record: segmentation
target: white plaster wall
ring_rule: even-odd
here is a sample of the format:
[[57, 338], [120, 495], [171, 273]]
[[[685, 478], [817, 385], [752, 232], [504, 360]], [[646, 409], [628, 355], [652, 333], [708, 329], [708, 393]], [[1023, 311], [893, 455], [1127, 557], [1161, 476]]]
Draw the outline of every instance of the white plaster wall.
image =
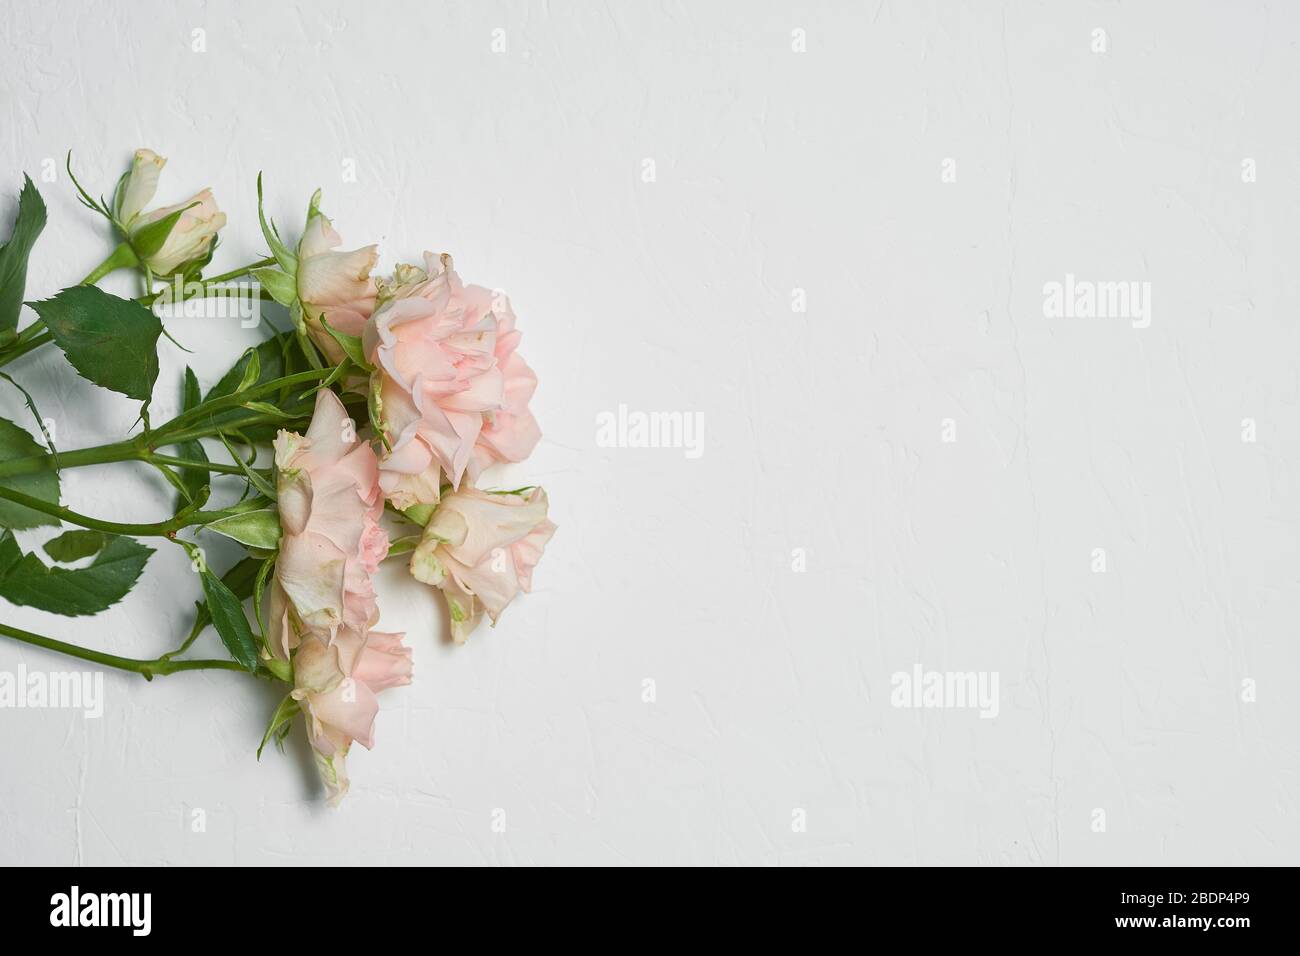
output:
[[[614, 3], [64, 2], [9, 0], [0, 10], [0, 219], [8, 226], [23, 169], [38, 180], [51, 214], [32, 261], [29, 298], [75, 282], [108, 248], [65, 177], [39, 179], [70, 148], [86, 182], [107, 190], [137, 145], [168, 155], [161, 199], [211, 185], [231, 218], [217, 268], [257, 256], [254, 177], [264, 171], [270, 212], [294, 230], [316, 185], [349, 246], [379, 241], [385, 267], [429, 248], [451, 251], [464, 278], [510, 292], [541, 384], [534, 405], [546, 436], [532, 459], [509, 475], [546, 485], [559, 528], [537, 573], [537, 589], [461, 649], [445, 645], [442, 603], [391, 565], [380, 582], [384, 626], [407, 629], [418, 667], [414, 685], [385, 694], [374, 752], [353, 751], [353, 792], [339, 811], [324, 808], [298, 732], [283, 755], [252, 756], [276, 695], [235, 673], [193, 673], [154, 681], [109, 673], [102, 719], [61, 711], [0, 711], [0, 863], [927, 864], [1295, 863], [1300, 845], [1300, 642], [1299, 136], [1296, 8], [1250, 3]], [[126, 602], [91, 621], [61, 619], [0, 603], [3, 621], [123, 653], [153, 656], [180, 638], [199, 588], [177, 550], [161, 549]], [[49, 351], [6, 367], [32, 391], [68, 449], [124, 436], [136, 416], [132, 403], [88, 385]], [[999, 715], [891, 707], [889, 675], [914, 666], [999, 673]], [[704, 454], [596, 446], [595, 417], [619, 407], [703, 413]], [[64, 500], [84, 512], [145, 520], [161, 515], [165, 489], [137, 466], [67, 471]], [[262, 332], [183, 319], [170, 326], [192, 357], [164, 342], [156, 417], [175, 407], [172, 383], [188, 360], [207, 386]], [[1043, 284], [1066, 277], [1151, 283], [1151, 320], [1045, 318]], [[0, 641], [0, 669], [63, 670], [60, 657]], [[27, 424], [17, 392], [4, 388], [0, 414]]]

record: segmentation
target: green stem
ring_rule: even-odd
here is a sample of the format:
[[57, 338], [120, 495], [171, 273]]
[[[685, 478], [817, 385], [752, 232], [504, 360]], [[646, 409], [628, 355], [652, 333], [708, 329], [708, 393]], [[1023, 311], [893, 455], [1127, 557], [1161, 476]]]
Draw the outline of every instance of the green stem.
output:
[[[254, 411], [251, 415], [214, 422], [210, 417], [216, 412], [237, 408], [253, 400], [280, 390], [317, 381], [331, 370], [318, 369], [287, 376], [203, 403], [151, 432], [123, 442], [60, 453], [57, 457], [49, 454], [0, 461], [0, 479], [71, 467], [135, 460], [158, 466], [187, 467], [229, 474], [244, 474], [240, 467], [156, 454], [155, 449], [267, 422], [289, 424], [284, 418]], [[85, 515], [0, 485], [0, 498], [88, 529], [134, 536], [160, 536], [175, 540], [175, 533], [184, 528], [204, 525], [238, 511], [238, 507], [211, 512], [199, 511], [207, 496], [161, 522], [128, 523], [108, 521]]]
[[[0, 353], [0, 367], [5, 365], [53, 340], [48, 331], [36, 336], [44, 327], [42, 321], [38, 320], [26, 329], [9, 349]], [[134, 264], [134, 252], [128, 257], [121, 251], [130, 247], [123, 243], [103, 262], [88, 274], [78, 285], [91, 285], [111, 272]], [[255, 269], [275, 265], [276, 261], [273, 257], [262, 259], [203, 281], [205, 295], [214, 285], [244, 276]], [[136, 301], [149, 306], [162, 295], [164, 290], [140, 296]]]
[[269, 257], [250, 264], [205, 280], [207, 282], [221, 282], [240, 277], [251, 272], [252, 270], [275, 265], [277, 261], [274, 257]]
[[[67, 468], [127, 461], [138, 461], [175, 467], [192, 468], [233, 475], [243, 475], [243, 469], [236, 465], [199, 461], [154, 453], [135, 440], [59, 453], [57, 461], [53, 455], [46, 454], [0, 461], [0, 480], [11, 477]], [[284, 425], [288, 422], [259, 413], [253, 413], [248, 416], [195, 427], [176, 434], [169, 434], [165, 442], [153, 441], [156, 446], [179, 444], [195, 439], [214, 436], [221, 432], [236, 430], [243, 427], [272, 421]], [[156, 438], [157, 430], [150, 436]], [[304, 419], [310, 415], [305, 411]]]
[[81, 280], [78, 284], [83, 286], [92, 285], [105, 276], [118, 269], [136, 266], [139, 264], [139, 259], [128, 243], [124, 241], [117, 246], [109, 256]]
[[244, 667], [232, 660], [195, 660], [177, 661], [166, 658], [147, 660], [126, 658], [97, 651], [9, 626], [0, 623], [0, 634], [21, 642], [106, 666], [140, 674], [150, 681], [154, 676], [167, 675], [181, 671], [214, 669], [242, 671]]
[[19, 334], [17, 340], [18, 344], [25, 343], [46, 329], [44, 319], [38, 317]]
[[[224, 419], [220, 422], [194, 426], [188, 429], [177, 432], [168, 432], [164, 441], [154, 441], [157, 446], [180, 444], [196, 439], [215, 436], [221, 433], [235, 433], [248, 426], [262, 424], [276, 424], [282, 428], [288, 428], [295, 420], [269, 416], [261, 413], [254, 413], [242, 418]], [[305, 409], [300, 420], [305, 422], [310, 420], [311, 410]], [[5, 476], [5, 463], [0, 461], [0, 477]]]
[[0, 498], [88, 529], [103, 531], [108, 533], [147, 537], [152, 536], [174, 538], [176, 532], [184, 528], [204, 525], [227, 515], [226, 511], [206, 512], [198, 510], [197, 507], [184, 509], [165, 521], [148, 523], [125, 523], [108, 521], [81, 514], [61, 506], [13, 490], [0, 485]]
[[0, 367], [53, 340], [53, 336], [47, 331], [26, 341], [18, 341], [6, 351], [0, 354]]
[[216, 398], [201, 404], [155, 429], [152, 436], [156, 445], [174, 444], [182, 440], [176, 437], [177, 430], [201, 421], [217, 412], [241, 407], [247, 403], [295, 385], [313, 383], [334, 371], [332, 367], [301, 372], [248, 388], [240, 392]]
[[145, 450], [134, 440], [58, 453], [58, 458], [48, 454], [0, 461], [0, 478], [32, 474], [65, 468], [132, 460], [140, 458]]
[[228, 465], [216, 462], [193, 460], [158, 454], [147, 453], [140, 456], [140, 460], [155, 464], [209, 471], [223, 474], [238, 475], [242, 476], [244, 473], [243, 469], [236, 465]]
[[[122, 442], [59, 453], [57, 460], [49, 454], [0, 461], [0, 479], [64, 468], [134, 460], [199, 468], [233, 474], [242, 473], [240, 469], [227, 470], [227, 466], [156, 455], [152, 450], [257, 424], [272, 423], [284, 425], [289, 421], [258, 412], [216, 423], [207, 420], [213, 413], [229, 410], [287, 387], [315, 382], [331, 370], [323, 369], [307, 371], [276, 379], [233, 395], [223, 396], [201, 404], [151, 431], [146, 445], [144, 436]], [[304, 417], [310, 417], [310, 409], [304, 409]]]
[[[277, 261], [273, 258], [266, 258], [213, 277], [202, 280], [202, 287], [205, 294], [221, 283], [236, 279], [248, 274], [255, 269], [275, 265]], [[152, 304], [167, 290], [165, 289], [138, 297], [136, 301], [146, 305]], [[191, 296], [187, 299], [181, 299], [176, 302], [188, 301], [200, 296]]]

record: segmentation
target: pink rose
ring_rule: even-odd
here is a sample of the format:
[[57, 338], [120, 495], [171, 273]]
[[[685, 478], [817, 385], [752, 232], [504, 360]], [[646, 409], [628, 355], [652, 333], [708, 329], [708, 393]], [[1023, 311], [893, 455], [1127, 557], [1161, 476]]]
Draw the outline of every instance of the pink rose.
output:
[[378, 523], [383, 509], [377, 460], [369, 443], [360, 441], [340, 399], [326, 388], [318, 392], [313, 420], [305, 436], [281, 430], [275, 442], [278, 502], [282, 534], [269, 600], [268, 641], [273, 656], [293, 662], [294, 693], [306, 716], [310, 742], [331, 802], [336, 804], [348, 788], [345, 759], [353, 740], [371, 748], [378, 691], [410, 682], [411, 651], [401, 644], [402, 635], [371, 631], [379, 616], [372, 579], [388, 550], [388, 538]]
[[497, 321], [495, 356], [504, 378], [504, 399], [502, 410], [487, 413], [468, 468], [471, 479], [476, 479], [485, 467], [498, 462], [521, 462], [529, 456], [541, 438], [540, 427], [527, 406], [537, 386], [537, 378], [517, 350], [521, 335], [515, 328], [516, 319], [507, 297], [500, 295], [493, 308]]
[[545, 492], [539, 487], [526, 494], [484, 492], [471, 487], [446, 495], [430, 519], [410, 562], [411, 572], [416, 579], [441, 588], [447, 600], [452, 622], [452, 636], [456, 643], [463, 643], [486, 611], [493, 624], [520, 590], [530, 591], [532, 573], [556, 527], [547, 517], [548, 503]]
[[401, 644], [401, 635], [371, 632], [350, 673], [343, 667], [338, 647], [330, 647], [320, 634], [307, 634], [294, 655], [295, 688], [292, 695], [299, 703], [307, 719], [309, 741], [331, 805], [337, 805], [347, 791], [346, 757], [353, 740], [370, 750], [373, 745], [373, 729], [378, 710], [377, 693], [385, 689], [410, 683], [412, 651]]
[[297, 249], [298, 262], [296, 280], [298, 298], [302, 305], [305, 323], [313, 341], [334, 365], [344, 358], [343, 350], [321, 324], [322, 315], [333, 329], [359, 338], [375, 306], [376, 286], [370, 275], [378, 260], [377, 246], [372, 245], [351, 251], [335, 251], [342, 241], [329, 219], [318, 210], [319, 192], [311, 204], [305, 229]]
[[340, 644], [346, 673], [350, 673], [369, 629], [378, 618], [372, 577], [388, 551], [388, 538], [379, 523], [384, 501], [378, 483], [378, 464], [371, 446], [357, 437], [355, 427], [339, 399], [328, 388], [318, 391], [313, 420], [305, 437], [281, 430], [275, 442], [279, 511], [283, 534], [274, 577], [294, 615], [277, 614], [276, 594], [272, 592], [273, 651], [286, 659], [295, 644], [295, 626], [285, 627], [284, 620], [325, 636], [329, 645]]
[[[490, 289], [464, 285], [452, 268], [451, 257], [426, 255], [426, 270], [405, 265], [382, 290], [381, 301], [365, 331], [364, 345], [368, 359], [377, 367], [375, 383], [383, 424], [392, 449], [381, 463], [381, 486], [399, 509], [438, 501], [443, 473], [455, 488], [470, 465], [487, 417], [507, 410], [506, 373], [500, 363], [498, 337], [501, 321]], [[516, 367], [515, 378], [525, 377]]]

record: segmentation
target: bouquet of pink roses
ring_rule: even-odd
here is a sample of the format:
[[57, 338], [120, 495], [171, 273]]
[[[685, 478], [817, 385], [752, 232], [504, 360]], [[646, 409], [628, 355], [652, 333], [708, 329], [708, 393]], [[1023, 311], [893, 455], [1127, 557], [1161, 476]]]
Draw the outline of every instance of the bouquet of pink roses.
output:
[[[461, 282], [448, 255], [425, 254], [423, 265], [398, 265], [390, 277], [376, 278], [376, 246], [345, 252], [315, 193], [296, 241], [279, 233], [258, 209], [268, 257], [212, 278], [204, 276], [226, 219], [208, 189], [181, 203], [149, 210], [166, 160], [141, 149], [108, 200], [94, 198], [72, 178], [83, 204], [109, 221], [121, 243], [78, 284], [30, 305], [37, 318], [19, 330], [29, 256], [46, 222], [45, 204], [29, 179], [24, 182], [12, 235], [0, 248], [0, 368], [51, 342], [83, 378], [141, 402], [138, 432], [122, 441], [74, 450], [57, 450], [33, 399], [7, 369], [0, 377], [18, 389], [37, 422], [39, 435], [0, 418], [0, 598], [65, 616], [94, 615], [121, 600], [136, 583], [153, 551], [137, 538], [161, 538], [180, 547], [198, 575], [201, 595], [192, 629], [176, 649], [150, 660], [120, 657], [0, 623], [0, 635], [146, 677], [211, 668], [241, 671], [286, 685], [257, 752], [273, 739], [280, 744], [301, 715], [331, 803], [347, 793], [346, 755], [354, 741], [371, 748], [380, 690], [410, 682], [412, 651], [401, 634], [382, 632], [373, 577], [385, 558], [404, 558], [415, 578], [443, 592], [455, 642], [462, 643], [486, 615], [492, 624], [520, 591], [530, 590], [532, 572], [555, 528], [541, 487], [489, 490], [479, 485], [492, 464], [525, 460], [541, 436], [529, 405], [537, 380], [520, 354], [515, 316], [505, 295]], [[269, 299], [288, 309], [289, 327], [246, 352], [206, 393], [188, 367], [181, 383], [182, 411], [166, 422], [152, 423], [148, 410], [159, 372], [160, 314], [233, 295], [258, 304]], [[159, 472], [174, 490], [174, 507], [159, 521], [129, 524], [78, 513], [61, 504], [61, 470], [111, 462], [138, 462]], [[196, 534], [218, 534], [241, 544], [246, 556], [220, 575], [208, 567]], [[134, 300], [111, 295], [94, 284], [118, 268], [139, 271], [144, 293]], [[191, 659], [185, 654], [208, 625], [216, 630], [231, 659]], [[46, 559], [21, 547], [13, 531], [73, 524], [43, 545]], [[224, 508], [208, 507], [216, 482], [235, 486], [240, 498]]]

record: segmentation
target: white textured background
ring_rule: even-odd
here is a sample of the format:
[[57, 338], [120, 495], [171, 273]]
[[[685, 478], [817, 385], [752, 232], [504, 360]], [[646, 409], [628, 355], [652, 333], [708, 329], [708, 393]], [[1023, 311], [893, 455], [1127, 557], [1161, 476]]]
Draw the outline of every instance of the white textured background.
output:
[[[1297, 364], [1300, 162], [1296, 8], [1242, 3], [629, 3], [18, 3], [0, 7], [0, 217], [8, 228], [23, 169], [37, 178], [52, 218], [34, 253], [29, 298], [75, 282], [109, 247], [64, 177], [39, 179], [70, 148], [87, 184], [107, 191], [137, 145], [168, 155], [160, 200], [211, 185], [230, 217], [218, 269], [257, 257], [254, 178], [265, 171], [270, 212], [292, 232], [315, 185], [349, 246], [380, 242], [384, 267], [428, 249], [451, 251], [464, 278], [510, 292], [541, 384], [534, 405], [546, 436], [532, 459], [510, 475], [546, 485], [559, 529], [536, 575], [537, 588], [461, 649], [444, 645], [443, 604], [390, 565], [380, 585], [384, 624], [415, 646], [416, 683], [384, 695], [374, 752], [353, 749], [353, 793], [338, 812], [325, 809], [298, 731], [286, 755], [252, 756], [276, 695], [235, 673], [192, 673], [154, 681], [110, 673], [105, 714], [0, 711], [0, 863], [121, 863], [1296, 863], [1299, 848], [1300, 374]], [[3, 621], [127, 654], [153, 656], [180, 639], [199, 589], [177, 549], [161, 547], [129, 600], [96, 619], [69, 621], [0, 603]], [[6, 367], [33, 391], [66, 449], [123, 437], [136, 408], [77, 379], [51, 350]], [[919, 662], [928, 668], [1000, 672], [1001, 714], [891, 708], [889, 675]], [[1065, 276], [1152, 283], [1153, 322], [1044, 318], [1042, 284]], [[704, 413], [705, 454], [596, 447], [595, 417], [618, 406]], [[65, 472], [65, 502], [90, 513], [155, 520], [167, 497], [140, 465]], [[170, 325], [194, 357], [164, 342], [156, 414], [171, 409], [178, 369], [191, 360], [206, 387], [261, 333], [191, 320]], [[64, 669], [60, 657], [0, 641], [0, 669]], [[31, 426], [15, 392], [5, 388], [0, 413]], [[207, 832], [190, 832], [191, 809], [206, 810]], [[1108, 31], [1108, 53], [1092, 53], [1093, 29]], [[807, 313], [791, 311], [793, 289], [807, 290]], [[1258, 441], [1242, 442], [1242, 419], [1257, 421]]]

